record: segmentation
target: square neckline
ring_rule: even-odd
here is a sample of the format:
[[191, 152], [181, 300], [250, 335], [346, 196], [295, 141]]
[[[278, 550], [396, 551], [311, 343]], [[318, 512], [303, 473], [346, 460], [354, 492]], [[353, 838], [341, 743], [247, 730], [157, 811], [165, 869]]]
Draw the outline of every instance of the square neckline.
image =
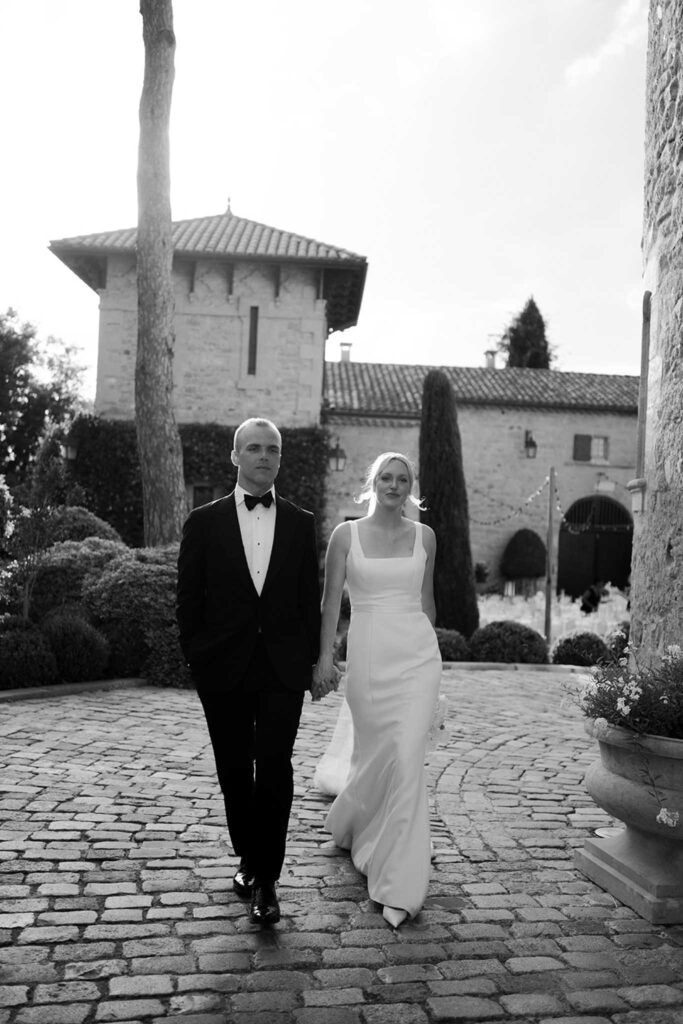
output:
[[410, 555], [384, 556], [370, 556], [366, 555], [363, 549], [358, 526], [358, 520], [351, 520], [352, 533], [354, 534], [360, 554], [366, 560], [378, 561], [401, 560], [413, 559], [415, 557], [420, 524], [413, 520], [407, 520], [413, 523], [414, 528], [413, 547]]

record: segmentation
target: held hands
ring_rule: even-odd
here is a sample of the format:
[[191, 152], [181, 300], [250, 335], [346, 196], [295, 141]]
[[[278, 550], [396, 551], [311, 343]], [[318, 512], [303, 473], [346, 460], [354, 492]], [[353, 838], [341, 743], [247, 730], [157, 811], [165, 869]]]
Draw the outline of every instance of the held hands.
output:
[[319, 701], [331, 691], [337, 691], [341, 677], [341, 673], [338, 667], [333, 663], [331, 659], [321, 658], [313, 668], [313, 677], [311, 691], [313, 702]]

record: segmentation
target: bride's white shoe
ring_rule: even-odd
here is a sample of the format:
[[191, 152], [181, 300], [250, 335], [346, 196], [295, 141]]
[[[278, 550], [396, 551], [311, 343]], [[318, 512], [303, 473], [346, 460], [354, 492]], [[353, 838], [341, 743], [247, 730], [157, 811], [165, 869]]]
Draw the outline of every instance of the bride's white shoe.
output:
[[405, 921], [408, 916], [407, 911], [401, 909], [388, 906], [384, 906], [382, 912], [384, 918], [392, 928], [396, 929]]

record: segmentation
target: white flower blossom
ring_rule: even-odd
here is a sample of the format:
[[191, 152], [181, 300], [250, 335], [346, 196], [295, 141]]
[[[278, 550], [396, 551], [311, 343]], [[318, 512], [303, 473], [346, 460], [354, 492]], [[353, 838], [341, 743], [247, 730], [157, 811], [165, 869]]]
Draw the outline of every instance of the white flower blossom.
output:
[[593, 679], [588, 679], [583, 685], [581, 691], [581, 700], [594, 695], [598, 692], [598, 683]]
[[625, 717], [629, 714], [631, 710], [631, 706], [627, 704], [624, 698], [620, 696], [616, 702], [616, 707], [620, 714]]
[[659, 812], [656, 819], [658, 823], [674, 828], [678, 825], [680, 815], [678, 811], [672, 811], [663, 806]]

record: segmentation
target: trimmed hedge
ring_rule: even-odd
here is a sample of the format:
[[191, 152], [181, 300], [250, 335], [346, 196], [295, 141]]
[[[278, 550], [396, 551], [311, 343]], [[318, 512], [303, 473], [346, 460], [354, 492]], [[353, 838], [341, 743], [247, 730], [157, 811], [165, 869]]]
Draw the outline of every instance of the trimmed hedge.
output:
[[520, 623], [510, 620], [500, 620], [479, 628], [472, 635], [469, 640], [471, 659], [478, 662], [548, 664], [548, 653], [546, 641], [538, 632]]
[[179, 633], [176, 622], [145, 631], [145, 638], [148, 649], [148, 653], [140, 673], [153, 685], [181, 688], [193, 688], [191, 674], [180, 648]]
[[546, 547], [544, 541], [532, 530], [525, 527], [516, 531], [507, 543], [502, 557], [500, 570], [503, 577], [510, 580], [531, 579], [543, 576], [546, 571]]
[[110, 654], [109, 644], [102, 634], [78, 615], [56, 614], [47, 618], [41, 628], [48, 640], [55, 657], [59, 676], [63, 682], [83, 682], [103, 679]]
[[110, 562], [98, 576], [88, 575], [83, 586], [83, 600], [96, 626], [109, 641], [111, 654], [108, 670], [109, 676], [139, 676], [150, 653], [149, 635], [175, 623], [176, 573], [175, 566], [140, 560], [127, 556]]
[[468, 642], [458, 631], [437, 627], [435, 631], [440, 652], [443, 661], [470, 661], [470, 650]]
[[[70, 474], [87, 496], [87, 506], [102, 519], [114, 526], [125, 542], [137, 548], [143, 541], [142, 491], [135, 427], [132, 421], [117, 421], [82, 415], [75, 420], [69, 435], [77, 447], [77, 458], [70, 464]], [[325, 502], [325, 484], [329, 446], [329, 433], [322, 427], [282, 428], [283, 459], [276, 486], [284, 496], [314, 513], [318, 523], [322, 524]], [[209, 424], [181, 424], [179, 430], [182, 444], [185, 480], [189, 483], [207, 483], [226, 494], [233, 489], [237, 472], [230, 460], [235, 425]]]
[[95, 537], [110, 541], [122, 543], [122, 539], [115, 529], [88, 509], [80, 506], [59, 506], [50, 518], [49, 530], [52, 544], [67, 541], [81, 541], [87, 538]]
[[0, 690], [36, 687], [58, 682], [58, 672], [56, 659], [48, 641], [38, 626], [17, 616], [10, 616], [0, 621]]
[[600, 636], [592, 632], [582, 631], [561, 638], [554, 647], [552, 655], [552, 664], [560, 664], [589, 667], [595, 665], [609, 657], [609, 648]]
[[80, 541], [65, 541], [54, 545], [46, 551], [40, 564], [31, 598], [29, 613], [32, 620], [39, 621], [52, 611], [68, 606], [79, 605], [82, 601], [83, 582], [90, 573], [99, 573], [112, 559], [129, 558], [133, 556], [122, 542], [92, 536]]

